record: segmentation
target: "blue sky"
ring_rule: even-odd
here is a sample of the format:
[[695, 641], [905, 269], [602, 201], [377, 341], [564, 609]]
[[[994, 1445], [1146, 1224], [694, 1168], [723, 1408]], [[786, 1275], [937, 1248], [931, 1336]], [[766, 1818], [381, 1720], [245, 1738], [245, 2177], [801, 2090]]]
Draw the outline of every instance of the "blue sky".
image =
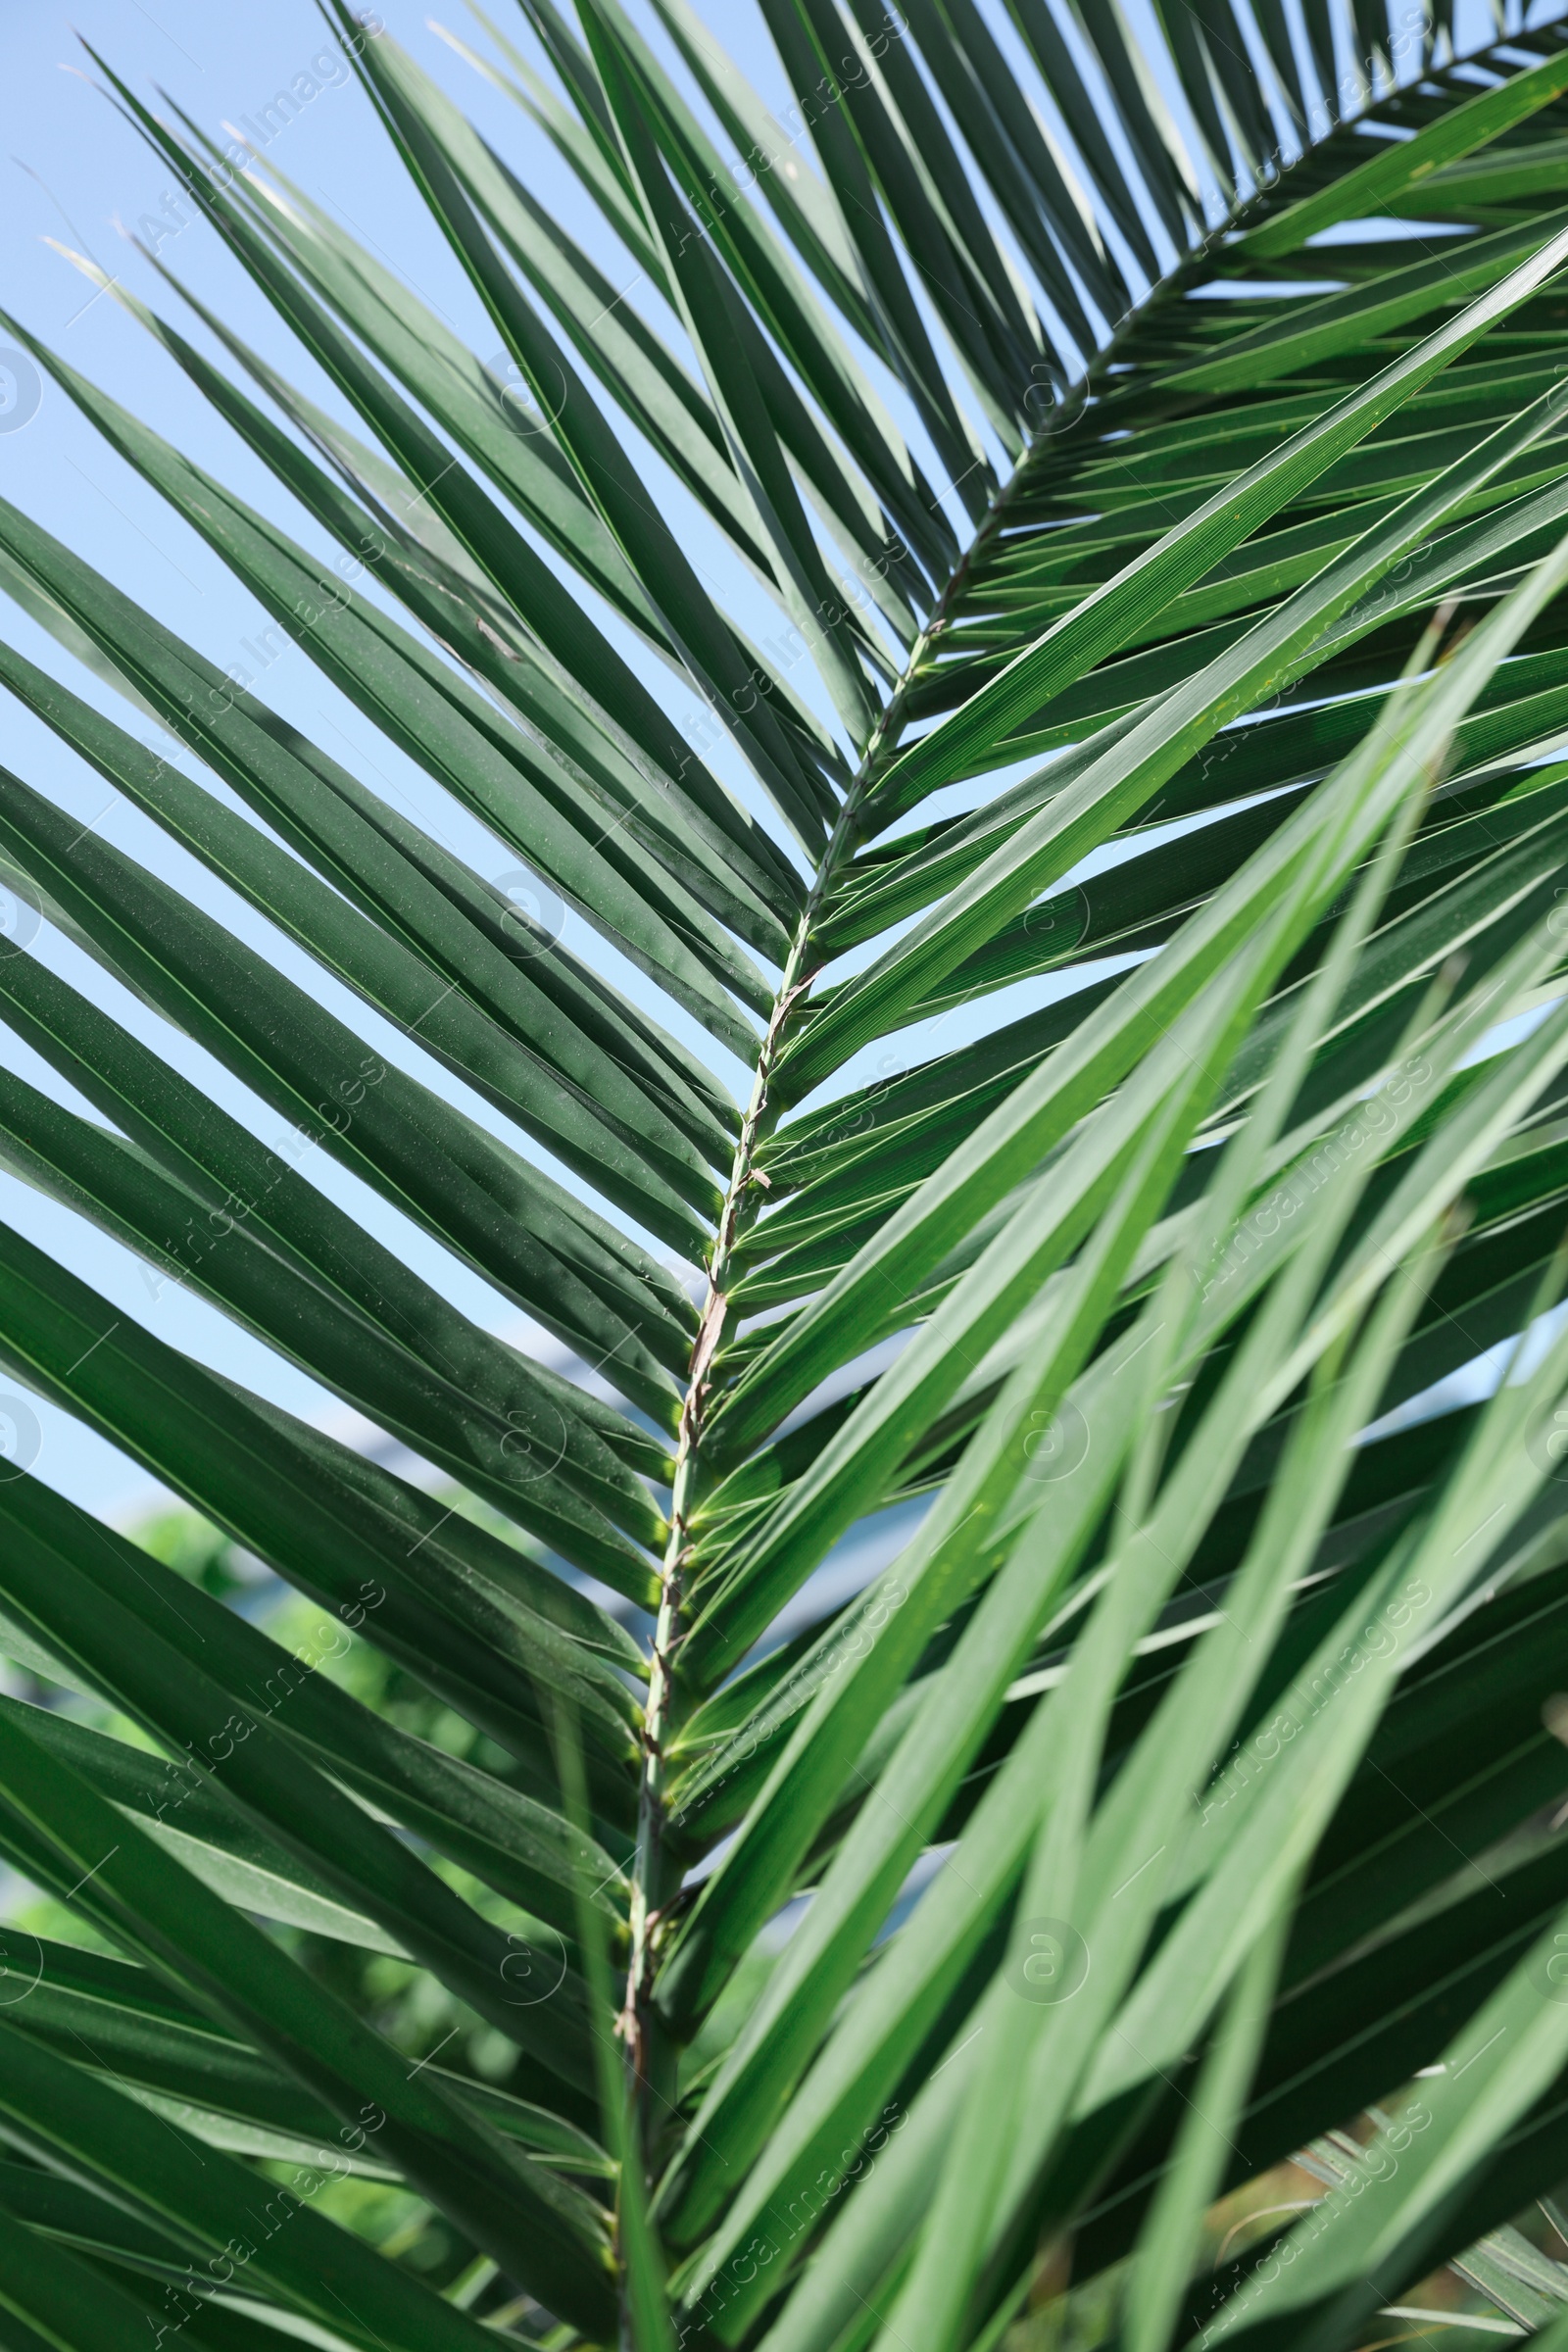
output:
[[[128, 230], [256, 347], [346, 415], [135, 130], [101, 94], [84, 40], [146, 100], [160, 87], [214, 137], [228, 123], [264, 148], [268, 163], [331, 208], [486, 358], [499, 340], [410, 185], [312, 5], [216, 7], [211, 0], [100, 0], [100, 5], [10, 12], [0, 35], [6, 186], [3, 304], [14, 317], [203, 465], [325, 554], [329, 549], [134, 320], [57, 250], [74, 250], [168, 314], [200, 344], [209, 340], [127, 241]], [[221, 666], [235, 665], [264, 698], [373, 784], [415, 810], [493, 877], [515, 862], [372, 729], [292, 646], [274, 656], [260, 608], [46, 378], [10, 384], [12, 430], [0, 432], [0, 496], [13, 500]], [[347, 1426], [336, 1402], [213, 1310], [15, 1179], [0, 1173], [0, 1213], [100, 1290], [114, 1308], [296, 1411]], [[0, 698], [0, 759], [232, 924], [400, 1060], [493, 1125], [495, 1116], [275, 937], [8, 698]], [[432, 30], [422, 11], [391, 2], [386, 25], [453, 92], [612, 274], [626, 268], [569, 175], [520, 116]], [[215, 1063], [159, 1022], [69, 942], [44, 929], [33, 948], [270, 1140], [278, 1124]], [[150, 1497], [143, 1475], [91, 1434], [34, 1399], [43, 1437], [37, 1474], [95, 1508], [122, 1519]], [[515, 1328], [516, 1309], [411, 1229], [356, 1179], [319, 1156], [309, 1173], [490, 1327]], [[761, 639], [781, 620], [694, 513], [683, 525], [713, 588]], [[710, 20], [766, 93], [782, 105], [785, 87], [752, 10], [710, 3]], [[81, 674], [8, 599], [1, 624], [22, 648], [126, 724], [124, 704]], [[637, 996], [644, 984], [572, 919], [566, 935]], [[6, 1033], [6, 1058], [46, 1091], [74, 1100], [45, 1066]], [[680, 722], [689, 716], [680, 687], [616, 631]], [[487, 44], [464, 9], [452, 8], [450, 28]], [[687, 1037], [717, 1067], [724, 1055], [689, 1024]], [[132, 729], [167, 750], [150, 721], [134, 717]], [[503, 22], [515, 38], [521, 18], [503, 1]]]
[[[95, 290], [54, 248], [79, 250], [190, 331], [192, 322], [120, 232], [132, 229], [179, 278], [317, 398], [341, 409], [211, 233], [179, 199], [167, 169], [98, 92], [78, 32], [145, 98], [160, 84], [211, 135], [229, 122], [265, 145], [268, 162], [327, 205], [486, 357], [500, 340], [458, 271], [308, 0], [53, 0], [6, 13], [0, 30], [3, 307], [197, 461], [324, 553], [325, 545], [116, 300]], [[270, 653], [261, 609], [46, 379], [37, 391], [24, 375], [0, 390], [0, 497], [15, 501], [221, 666], [236, 665], [270, 703], [374, 785], [409, 806], [492, 877], [515, 862], [368, 726], [297, 650]], [[93, 1284], [116, 1309], [298, 1412], [348, 1427], [336, 1402], [216, 1313], [12, 1178], [0, 1174], [0, 1213]], [[263, 926], [7, 698], [0, 696], [0, 759], [230, 922], [393, 1056], [495, 1126], [495, 1116]], [[516, 113], [431, 30], [422, 8], [385, 0], [387, 27], [447, 86], [612, 273], [625, 268], [565, 171]], [[38, 1403], [40, 1476], [101, 1512], [124, 1520], [151, 1498], [137, 1468], [48, 1405]], [[35, 948], [269, 1140], [280, 1126], [213, 1062], [159, 1023], [68, 942], [45, 931]], [[310, 1173], [486, 1325], [515, 1330], [516, 1310], [406, 1225], [344, 1170], [324, 1162]], [[693, 514], [681, 528], [713, 588], [759, 638], [780, 629], [779, 618]], [[742, 0], [704, 0], [703, 12], [772, 102], [783, 103], [782, 80], [754, 10]], [[0, 630], [126, 723], [125, 708], [110, 690], [91, 688], [44, 634], [6, 602]], [[844, 1081], [963, 1043], [961, 1021], [932, 1040], [889, 1041]], [[35, 1083], [61, 1094], [59, 1082], [6, 1032], [0, 1052]], [[567, 932], [634, 995], [647, 992], [590, 934]], [[680, 687], [637, 654], [678, 722], [690, 717]], [[688, 1038], [719, 1068], [724, 1057], [690, 1026]], [[483, 42], [457, 4], [447, 24]], [[521, 24], [510, 0], [495, 0], [510, 32]], [[1000, 1017], [995, 1001], [973, 1013], [976, 1028]], [[279, 91], [294, 93], [293, 112], [272, 107]], [[151, 720], [130, 719], [133, 730], [155, 741]]]
[[[78, 33], [146, 99], [158, 84], [214, 136], [228, 122], [259, 143], [281, 172], [329, 205], [487, 356], [499, 339], [460, 276], [312, 6], [301, 0], [220, 8], [208, 0], [106, 0], [108, 4], [7, 12], [0, 37], [6, 176], [4, 306], [67, 359], [255, 503], [278, 514], [287, 502], [137, 324], [54, 249], [79, 250], [191, 330], [192, 322], [121, 232], [129, 229], [249, 340], [343, 413], [213, 235], [179, 200], [168, 170], [99, 92]], [[45, 378], [40, 389], [24, 377], [7, 387], [18, 428], [0, 432], [0, 495], [16, 502], [220, 664], [254, 676], [260, 693], [336, 756], [447, 833], [483, 872], [498, 874], [515, 859], [466, 821], [291, 647], [272, 660], [262, 611]], [[303, 1414], [343, 1419], [334, 1401], [207, 1306], [146, 1271], [112, 1243], [10, 1177], [0, 1176], [0, 1213], [101, 1290], [115, 1308]], [[6, 697], [0, 710], [0, 759], [233, 924], [402, 1059], [450, 1093], [460, 1091], [251, 917]], [[514, 112], [430, 30], [420, 9], [388, 7], [387, 25], [513, 154], [527, 149], [532, 181], [587, 241], [598, 228], [574, 184]], [[152, 1493], [134, 1465], [46, 1404], [34, 1402], [44, 1439], [37, 1473], [95, 1508], [122, 1518]], [[83, 956], [45, 930], [34, 948], [269, 1138], [278, 1125], [214, 1063], [159, 1023]], [[326, 1163], [310, 1173], [490, 1326], [515, 1324], [515, 1310], [440, 1254], [346, 1173]], [[125, 706], [90, 684], [8, 600], [1, 624], [20, 646], [126, 722]], [[50, 1093], [66, 1090], [9, 1034], [6, 1058]], [[307, 543], [326, 547], [297, 512], [287, 519]], [[291, 120], [271, 104], [279, 90], [296, 96]], [[152, 722], [131, 718], [132, 730], [155, 741]], [[451, 24], [477, 35], [461, 8]], [[601, 237], [606, 266], [622, 266]]]

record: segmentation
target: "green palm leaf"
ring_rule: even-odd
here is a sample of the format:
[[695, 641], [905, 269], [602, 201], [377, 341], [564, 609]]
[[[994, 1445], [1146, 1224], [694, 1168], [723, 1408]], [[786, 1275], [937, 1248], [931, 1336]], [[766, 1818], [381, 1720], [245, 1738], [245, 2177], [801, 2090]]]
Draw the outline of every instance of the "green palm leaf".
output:
[[[435, 796], [415, 811], [368, 760], [334, 758], [25, 512], [0, 501], [0, 581], [35, 633], [0, 650], [0, 686], [151, 826], [124, 849], [36, 773], [0, 770], [1, 1023], [0, 1163], [52, 1205], [53, 1249], [0, 1224], [0, 1362], [18, 1385], [138, 1462], [268, 1587], [246, 1609], [63, 1499], [13, 1444], [1, 1502], [0, 1851], [32, 1891], [0, 1936], [0, 2340], [90, 2352], [185, 2332], [194, 2346], [625, 2345], [632, 2352], [1032, 2352], [1047, 2335], [1349, 2352], [1416, 2320], [1560, 2333], [1568, 2274], [1530, 2213], [1568, 2172], [1564, 1209], [1568, 1194], [1568, 52], [1553, 21], [1457, 56], [1451, 8], [1410, 29], [1373, 0], [1124, 12], [1108, 0], [760, 0], [781, 114], [688, 0], [528, 0], [425, 57], [334, 4], [333, 38], [501, 358], [481, 365], [431, 293], [259, 155], [247, 171], [95, 54], [108, 94], [325, 383], [311, 393], [153, 255], [149, 299], [72, 254], [276, 493], [260, 508], [6, 314], [57, 392]], [[359, 1448], [115, 1307], [72, 1257], [83, 1226], [375, 1433]], [[467, 69], [510, 104], [487, 132], [464, 112]], [[541, 137], [578, 193], [568, 221], [544, 192]]]

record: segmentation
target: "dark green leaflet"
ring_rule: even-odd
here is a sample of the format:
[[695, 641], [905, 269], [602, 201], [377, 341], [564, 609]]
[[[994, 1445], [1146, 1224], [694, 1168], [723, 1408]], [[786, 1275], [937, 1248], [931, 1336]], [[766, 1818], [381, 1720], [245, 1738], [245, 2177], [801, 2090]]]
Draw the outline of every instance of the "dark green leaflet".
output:
[[679, 1325], [661, 1308], [653, 1317], [620, 1258], [619, 1238], [472, 1123], [393, 1068], [220, 927], [13, 779], [0, 782], [0, 833], [29, 874], [130, 985], [212, 1047], [296, 1126], [300, 1152], [321, 1146], [348, 1160], [575, 1342], [596, 1364], [612, 1360], [638, 1397], [658, 1411], [674, 1385], [659, 1380], [652, 1348], [679, 1363], [685, 1351]]
[[[473, 865], [286, 723], [15, 509], [0, 511], [0, 579], [62, 651], [176, 735], [172, 765], [17, 654], [0, 677], [205, 877], [188, 899], [24, 778], [0, 780], [0, 1016], [51, 1068], [0, 1074], [6, 1166], [286, 1358], [428, 1467], [404, 1477], [223, 1380], [4, 1230], [7, 1375], [87, 1425], [318, 1604], [298, 1653], [0, 1461], [0, 1650], [70, 1706], [0, 1701], [0, 1844], [122, 1961], [45, 1956], [34, 2007], [0, 2008], [0, 2328], [74, 2352], [166, 2328], [239, 2352], [302, 2318], [358, 2346], [469, 2340], [526, 2291], [525, 2334], [654, 2352], [995, 2352], [1054, 2241], [1127, 2352], [1228, 2331], [1290, 2352], [1348, 2352], [1436, 2259], [1533, 2328], [1558, 2274], [1506, 2221], [1564, 2163], [1560, 2032], [1532, 1980], [1565, 1895], [1555, 1807], [1561, 1335], [1484, 1401], [1432, 1414], [1432, 1388], [1555, 1305], [1568, 1163], [1561, 923], [1564, 814], [1563, 33], [1545, 24], [1454, 64], [1450, 7], [1414, 29], [1381, 0], [1160, 8], [764, 0], [782, 83], [775, 117], [694, 8], [527, 0], [518, 46], [483, 21], [469, 60], [509, 103], [469, 124], [429, 61], [333, 10], [353, 87], [438, 237], [416, 289], [271, 141], [240, 174], [191, 119], [115, 99], [298, 349], [252, 348], [203, 300], [188, 337], [116, 289], [308, 535], [186, 459], [188, 405], [161, 438], [69, 368], [55, 379], [358, 712], [460, 808]], [[158, 2168], [166, 2137], [238, 2187], [345, 2168], [349, 2196], [421, 2198], [435, 2299], [333, 2221], [380, 2298], [346, 2331], [287, 2242], [223, 2304], [190, 2299], [224, 2216]], [[1345, 2231], [1189, 2280], [1205, 2208], [1443, 2059], [1443, 2116]], [[1042, 1918], [1093, 1945], [1070, 2003], [1018, 2000]], [[510, 903], [524, 870], [598, 927], [585, 961]], [[358, 1223], [355, 1179], [420, 1227], [418, 1272]], [[485, 1332], [512, 1304], [572, 1352], [568, 1382]], [[566, 224], [512, 127], [541, 132], [595, 213]], [[149, 1007], [143, 1030], [87, 1003], [80, 949]], [[309, 531], [370, 574], [338, 600]], [[743, 616], [713, 552], [785, 617]], [[552, 1953], [561, 2007], [510, 1998]], [[347, 1693], [380, 1653], [390, 1716]], [[733, 1051], [721, 1081], [670, 1029]], [[593, 969], [636, 965], [635, 1005]]]
[[[496, 1778], [383, 1721], [318, 1671], [321, 1658], [311, 1648], [302, 1660], [203, 1594], [184, 1587], [147, 1553], [78, 1512], [30, 1477], [9, 1481], [0, 1501], [12, 1541], [21, 1547], [73, 1562], [208, 1672], [342, 1782], [358, 1788], [373, 1805], [416, 1821], [424, 1836], [505, 1894], [545, 1917], [561, 1899], [552, 1889], [570, 1883], [573, 1853], [580, 1853], [609, 1901], [616, 1874], [592, 1846], [579, 1846], [564, 1829], [557, 1814]], [[375, 1588], [350, 1600], [320, 1654], [335, 1656], [380, 1608]], [[48, 1677], [70, 1681], [65, 1659], [39, 1647], [32, 1662]], [[143, 1781], [137, 1807], [160, 1819], [160, 1793]], [[553, 1761], [541, 1742], [541, 1785], [548, 1795], [556, 1792]], [[609, 1775], [598, 1775], [592, 1788], [596, 1800], [613, 1797]], [[177, 1777], [163, 1815], [191, 1784]], [[525, 1747], [519, 1763], [525, 1783], [534, 1753]], [[9, 1638], [24, 1639], [14, 1624]]]

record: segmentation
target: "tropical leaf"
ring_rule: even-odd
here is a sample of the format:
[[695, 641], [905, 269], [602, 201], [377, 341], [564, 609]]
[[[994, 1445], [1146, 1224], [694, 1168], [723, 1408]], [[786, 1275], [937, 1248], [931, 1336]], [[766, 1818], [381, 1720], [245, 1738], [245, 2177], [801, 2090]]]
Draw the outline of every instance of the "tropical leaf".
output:
[[[22, 317], [0, 321], [102, 449], [428, 789], [416, 809], [368, 755], [333, 756], [20, 503], [0, 502], [0, 584], [27, 623], [0, 677], [60, 755], [0, 775], [0, 1164], [51, 1211], [2, 1226], [0, 1853], [24, 1886], [0, 1934], [0, 2340], [90, 2352], [187, 2332], [193, 2345], [925, 2352], [1232, 2340], [1294, 2352], [1568, 2325], [1568, 57], [1562, 24], [1224, 0], [1132, 16], [1103, 0], [760, 0], [781, 110], [741, 72], [732, 28], [683, 0], [541, 0], [427, 46], [334, 4], [325, 13], [368, 122], [437, 235], [449, 302], [312, 194], [89, 52], [122, 134], [146, 142], [270, 317], [263, 339], [152, 252], [115, 277], [65, 248], [169, 374], [156, 427]], [[106, 1440], [176, 1496], [202, 1577], [57, 1493], [24, 1392]], [[206, 1343], [173, 1344], [99, 1268], [200, 1300]], [[358, 1418], [325, 1426], [270, 1394], [285, 1368]], [[76, 820], [82, 771], [139, 821]], [[463, 303], [500, 348], [482, 363], [450, 321]]]

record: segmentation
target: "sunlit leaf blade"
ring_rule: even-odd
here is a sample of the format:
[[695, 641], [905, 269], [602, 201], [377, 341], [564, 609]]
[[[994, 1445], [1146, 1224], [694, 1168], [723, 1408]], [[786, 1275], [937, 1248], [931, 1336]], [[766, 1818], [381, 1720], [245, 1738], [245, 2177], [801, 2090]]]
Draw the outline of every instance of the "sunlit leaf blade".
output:
[[[332, 7], [319, 58], [426, 251], [342, 216], [269, 107], [230, 145], [97, 53], [115, 137], [144, 142], [194, 242], [140, 222], [120, 276], [59, 249], [170, 396], [143, 419], [71, 338], [0, 318], [62, 425], [132, 471], [202, 578], [255, 603], [263, 640], [353, 704], [354, 744], [334, 760], [270, 707], [271, 683], [184, 641], [144, 588], [44, 531], [24, 466], [0, 510], [0, 581], [21, 614], [0, 674], [31, 749], [0, 777], [0, 1846], [28, 1911], [0, 1925], [0, 2335], [73, 2352], [183, 2333], [198, 2352], [522, 2341], [548, 2352], [1037, 2352], [1040, 2343], [1357, 2352], [1412, 2328], [1542, 2331], [1568, 2303], [1558, 1946], [1568, 1896], [1568, 1574], [1563, 1557], [1568, 1177], [1568, 415], [1562, 377], [1568, 83], [1561, 25], [1348, 0], [1069, 1], [761, 0], [751, 24], [674, 0], [525, 0], [519, 18], [426, 35]], [[125, 1535], [70, 1501], [81, 1430], [173, 1498]], [[261, 318], [240, 322], [208, 268], [211, 230]]]
[[[0, 1503], [19, 1559], [18, 1572], [47, 1573], [54, 1560], [97, 1581], [193, 1663], [219, 1679], [239, 1705], [258, 1712], [340, 1782], [358, 1789], [372, 1807], [415, 1825], [428, 1840], [516, 1902], [563, 1927], [558, 1889], [574, 1884], [573, 1846], [556, 1812], [513, 1787], [381, 1719], [322, 1672], [380, 1612], [375, 1589], [349, 1602], [328, 1634], [290, 1652], [206, 1595], [190, 1590], [148, 1554], [89, 1520], [36, 1481], [25, 1477], [8, 1483]], [[201, 1783], [182, 1768], [172, 1776], [160, 1766], [122, 1782], [132, 1793], [116, 1795], [155, 1821], [180, 1826], [186, 1802], [199, 1803]], [[39, 1622], [28, 1629], [14, 1606], [7, 1615], [7, 1640], [40, 1674], [70, 1682], [69, 1666]], [[590, 1846], [581, 1856], [601, 1899], [613, 1905], [618, 1877], [609, 1859]], [[543, 1737], [522, 1761], [532, 1763], [541, 1788], [554, 1795], [556, 1774]], [[594, 1802], [614, 1821], [607, 1776], [593, 1771]]]
[[[496, 2170], [488, 2132], [463, 2118], [430, 2087], [411, 2087], [394, 2054], [250, 1927], [9, 1723], [0, 1728], [5, 1814], [0, 1838], [64, 1889], [72, 1870], [94, 1873], [83, 1908], [133, 1948], [269, 2046], [331, 2105], [353, 2133], [385, 2113], [386, 2145], [424, 2168], [445, 2164], [444, 2200], [472, 2211], [516, 2260], [517, 2223], [504, 2221], [503, 2182], [515, 2214], [533, 2207], [530, 2257], [560, 2270], [566, 2291], [592, 2309], [596, 2267], [588, 2246], [558, 2234], [562, 2209], [531, 2188], [518, 2162], [504, 2159]], [[68, 2154], [134, 2200], [181, 2220], [205, 2252], [220, 2252], [244, 2215], [249, 2176], [231, 2159], [203, 2154], [107, 2086], [50, 2055], [14, 2028], [1, 2028], [0, 2099], [27, 2141]], [[312, 2224], [275, 2237], [255, 2259], [296, 2308], [323, 2307], [327, 2281], [341, 2275], [373, 2309], [401, 2291], [393, 2274], [377, 2280], [374, 2256], [350, 2236], [338, 2243], [313, 2216]], [[371, 2104], [360, 2101], [356, 2077]]]

